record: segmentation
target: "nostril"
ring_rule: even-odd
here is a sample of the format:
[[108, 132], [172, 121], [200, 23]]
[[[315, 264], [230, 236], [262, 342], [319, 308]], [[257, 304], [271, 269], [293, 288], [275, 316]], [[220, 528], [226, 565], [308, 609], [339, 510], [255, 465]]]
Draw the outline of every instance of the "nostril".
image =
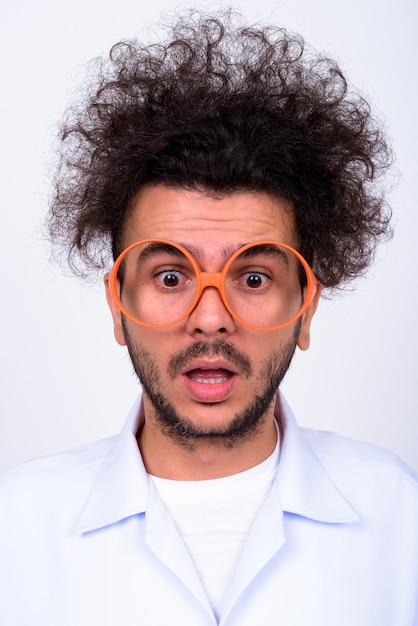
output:
[[[228, 332], [226, 328], [224, 327], [220, 327], [217, 332], [221, 333], [223, 334]], [[197, 334], [201, 334], [205, 333], [205, 331], [199, 328], [196, 328], [195, 331]]]

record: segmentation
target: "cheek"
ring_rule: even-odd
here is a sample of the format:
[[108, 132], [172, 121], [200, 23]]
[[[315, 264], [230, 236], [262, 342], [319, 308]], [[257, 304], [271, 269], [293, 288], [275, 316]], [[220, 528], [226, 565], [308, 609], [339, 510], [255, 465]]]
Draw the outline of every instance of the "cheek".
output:
[[255, 331], [256, 334], [244, 343], [242, 348], [252, 360], [254, 364], [257, 362], [263, 362], [270, 355], [281, 351], [296, 343], [299, 332], [299, 325], [294, 325], [274, 331]]
[[176, 341], [175, 337], [164, 329], [152, 329], [140, 326], [128, 320], [124, 322], [125, 333], [132, 347], [145, 350], [163, 370], [171, 354], [180, 348], [179, 340]]

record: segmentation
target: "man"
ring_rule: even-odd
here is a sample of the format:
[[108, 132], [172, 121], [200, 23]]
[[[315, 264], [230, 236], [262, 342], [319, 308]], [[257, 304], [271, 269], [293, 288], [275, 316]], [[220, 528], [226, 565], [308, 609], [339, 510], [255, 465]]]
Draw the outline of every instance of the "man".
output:
[[389, 233], [389, 212], [377, 182], [391, 162], [390, 150], [364, 99], [349, 91], [337, 64], [305, 50], [301, 39], [276, 28], [242, 28], [233, 13], [203, 17], [192, 13], [174, 25], [165, 42], [146, 47], [135, 41], [118, 43], [100, 66], [84, 103], [69, 112], [62, 130], [63, 145], [48, 225], [54, 242], [64, 244], [75, 272], [106, 267], [110, 250], [115, 264], [105, 276], [106, 294], [113, 318], [116, 341], [127, 347], [143, 390], [120, 434], [75, 451], [30, 462], [6, 475], [1, 482], [0, 624], [9, 625], [167, 624], [245, 626], [255, 625], [410, 626], [417, 624], [418, 542], [418, 489], [416, 477], [389, 453], [332, 434], [300, 430], [278, 389], [296, 349], [309, 348], [310, 324], [322, 291], [335, 289], [362, 273], [371, 261], [377, 240]]

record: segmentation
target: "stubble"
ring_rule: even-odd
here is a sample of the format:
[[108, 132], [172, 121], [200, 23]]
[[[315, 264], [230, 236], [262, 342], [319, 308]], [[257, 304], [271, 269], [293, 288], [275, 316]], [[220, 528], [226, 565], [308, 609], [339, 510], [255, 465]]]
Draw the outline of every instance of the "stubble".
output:
[[[288, 343], [277, 350], [273, 350], [263, 364], [256, 382], [256, 390], [253, 399], [225, 425], [205, 428], [197, 425], [187, 416], [178, 412], [163, 389], [161, 371], [152, 355], [142, 346], [134, 343], [127, 329], [127, 324], [123, 323], [124, 336], [134, 370], [153, 409], [155, 418], [164, 434], [179, 444], [191, 449], [201, 440], [229, 448], [236, 447], [257, 436], [275, 399], [278, 388], [288, 369], [296, 348], [300, 325], [296, 324], [295, 331]], [[195, 358], [221, 356], [239, 369], [241, 376], [247, 379], [251, 377], [253, 370], [249, 357], [227, 341], [217, 340], [213, 342], [198, 341], [172, 355], [168, 362], [167, 373], [170, 380], [174, 380], [181, 370]], [[217, 403], [202, 403], [202, 411], [216, 410]]]

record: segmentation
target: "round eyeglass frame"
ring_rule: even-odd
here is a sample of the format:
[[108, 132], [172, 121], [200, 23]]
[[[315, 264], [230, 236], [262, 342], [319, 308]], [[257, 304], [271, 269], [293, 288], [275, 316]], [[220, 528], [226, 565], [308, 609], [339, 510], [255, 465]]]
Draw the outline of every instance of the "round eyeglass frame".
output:
[[[310, 266], [299, 252], [287, 244], [271, 240], [264, 240], [248, 243], [236, 250], [228, 259], [221, 272], [203, 272], [192, 254], [180, 244], [166, 239], [158, 238], [149, 238], [134, 243], [127, 247], [117, 258], [109, 274], [109, 285], [110, 291], [118, 307], [123, 314], [132, 321], [143, 326], [153, 328], [163, 328], [175, 325], [188, 317], [198, 304], [204, 290], [208, 287], [213, 287], [217, 289], [221, 297], [222, 303], [230, 315], [241, 324], [253, 330], [269, 331], [281, 329], [293, 323], [306, 311], [314, 296], [317, 281]], [[302, 305], [296, 314], [287, 321], [278, 325], [267, 327], [259, 327], [243, 320], [231, 309], [226, 296], [225, 287], [225, 281], [230, 267], [237, 257], [241, 255], [244, 251], [258, 245], [276, 245], [293, 253], [303, 266], [307, 278], [306, 291], [306, 296]], [[125, 308], [118, 292], [118, 272], [122, 262], [129, 252], [139, 246], [149, 243], [162, 243], [175, 247], [185, 256], [192, 266], [197, 280], [196, 293], [193, 302], [186, 312], [176, 320], [159, 324], [148, 323], [138, 319]]]

